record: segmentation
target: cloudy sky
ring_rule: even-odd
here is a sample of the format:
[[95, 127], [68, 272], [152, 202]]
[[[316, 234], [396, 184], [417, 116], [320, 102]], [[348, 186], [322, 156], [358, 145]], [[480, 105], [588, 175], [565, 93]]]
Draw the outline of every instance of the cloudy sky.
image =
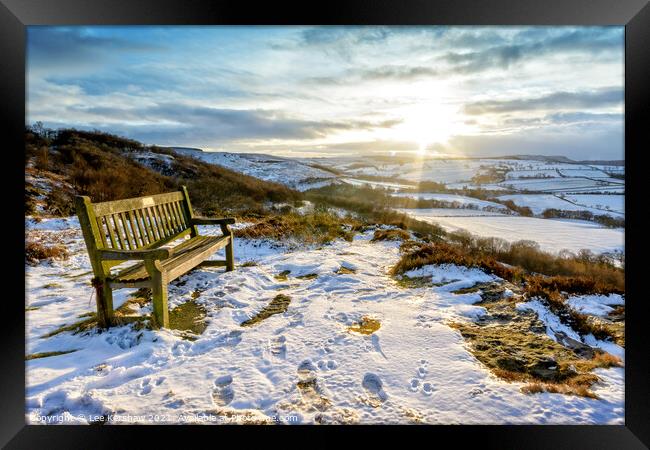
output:
[[471, 156], [525, 154], [565, 155], [575, 159], [623, 159], [624, 27], [252, 27], [34, 27], [28, 27], [27, 94], [27, 123], [42, 121], [46, 126], [104, 130], [152, 144], [195, 147], [213, 150], [266, 152], [287, 155], [319, 155], [400, 152]]

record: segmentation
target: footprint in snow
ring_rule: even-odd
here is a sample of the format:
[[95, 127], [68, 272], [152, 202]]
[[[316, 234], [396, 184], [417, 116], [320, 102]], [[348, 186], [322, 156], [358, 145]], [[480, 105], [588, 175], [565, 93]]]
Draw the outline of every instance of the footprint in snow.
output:
[[218, 406], [225, 406], [231, 403], [234, 398], [234, 391], [231, 385], [233, 380], [232, 375], [224, 375], [217, 378], [214, 383], [215, 386], [212, 393], [213, 402]]
[[368, 403], [375, 408], [381, 406], [381, 402], [382, 403], [386, 401], [388, 397], [386, 393], [383, 389], [383, 384], [380, 378], [376, 374], [372, 373], [366, 373], [362, 381], [362, 385], [366, 391], [368, 398]]
[[286, 345], [286, 337], [282, 335], [272, 338], [270, 345], [270, 350], [272, 355], [280, 359], [285, 359], [286, 357], [287, 346]]
[[432, 395], [435, 390], [435, 389], [432, 383], [427, 382], [423, 384], [422, 389], [424, 394], [428, 396], [431, 395]]
[[387, 357], [384, 353], [381, 347], [379, 340], [379, 336], [375, 334], [374, 333], [371, 337], [371, 342], [375, 351], [381, 355], [384, 359], [388, 359]]
[[428, 363], [426, 360], [422, 359], [421, 361], [420, 359], [420, 365], [417, 370], [417, 374], [419, 378], [425, 378], [425, 377], [428, 372], [428, 371], [427, 367]]
[[322, 389], [318, 382], [316, 374], [316, 368], [310, 360], [304, 360], [299, 366], [297, 370], [299, 378], [297, 385], [297, 387], [302, 397], [304, 406], [306, 406], [308, 410], [326, 411], [331, 405], [331, 401], [323, 395]]
[[322, 371], [329, 370], [333, 370], [337, 368], [338, 367], [338, 363], [334, 360], [319, 360], [317, 364], [319, 369]]
[[141, 388], [140, 395], [147, 395], [151, 392], [153, 387], [150, 382], [151, 381], [149, 377], [146, 377], [141, 383]]

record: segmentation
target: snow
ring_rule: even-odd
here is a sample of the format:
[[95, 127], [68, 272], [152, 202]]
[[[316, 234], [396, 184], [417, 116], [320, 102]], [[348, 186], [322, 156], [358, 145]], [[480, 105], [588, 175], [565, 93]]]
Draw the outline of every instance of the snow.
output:
[[433, 208], [407, 209], [403, 208], [397, 210], [404, 213], [411, 214], [416, 211], [420, 212], [424, 215], [435, 217], [508, 217], [512, 217], [512, 215], [508, 215], [497, 212], [472, 209], [454, 208]]
[[534, 299], [527, 302], [517, 304], [516, 308], [520, 310], [527, 310], [535, 312], [538, 316], [539, 320], [543, 322], [547, 328], [547, 335], [554, 340], [557, 341], [556, 333], [563, 333], [575, 340], [583, 343], [595, 348], [599, 348], [607, 352], [624, 360], [624, 349], [613, 342], [598, 340], [591, 334], [587, 336], [583, 337], [566, 325], [561, 322], [558, 316], [553, 313], [538, 299]]
[[594, 295], [572, 296], [567, 301], [569, 307], [578, 312], [585, 314], [597, 316], [606, 318], [610, 312], [614, 310], [613, 306], [624, 305], [625, 302], [622, 296], [618, 294], [612, 294], [608, 295]]
[[366, 185], [370, 186], [374, 188], [379, 187], [387, 189], [397, 190], [402, 189], [410, 189], [415, 186], [410, 185], [395, 183], [375, 181], [364, 180], [351, 178], [343, 178], [342, 181], [349, 184], [356, 186], [361, 186]]
[[556, 253], [566, 249], [572, 252], [577, 252], [582, 249], [588, 249], [598, 253], [612, 252], [624, 250], [624, 228], [606, 228], [592, 222], [574, 220], [548, 219], [490, 214], [489, 216], [474, 215], [441, 215], [441, 209], [400, 209], [400, 211], [420, 220], [432, 223], [436, 223], [449, 230], [457, 230], [462, 229], [482, 237], [495, 237], [504, 239], [510, 242], [522, 240], [531, 240], [537, 242], [542, 250]]
[[592, 179], [576, 177], [568, 178], [550, 178], [528, 179], [507, 180], [499, 184], [515, 190], [520, 190], [546, 192], [564, 192], [568, 193], [585, 192], [620, 192], [624, 187], [622, 180], [611, 178]]
[[430, 200], [437, 200], [451, 203], [454, 202], [466, 207], [470, 205], [479, 208], [494, 208], [503, 210], [507, 210], [507, 207], [498, 203], [478, 199], [471, 197], [453, 194], [435, 193], [395, 193], [391, 196], [398, 197], [403, 197], [415, 199]]
[[625, 213], [625, 209], [624, 205], [625, 199], [624, 195], [581, 194], [580, 194], [573, 195], [565, 195], [564, 197], [568, 200], [582, 206], [599, 210], [601, 214], [607, 210], [618, 213], [623, 214]]
[[544, 210], [553, 208], [553, 209], [573, 211], [581, 211], [585, 210], [597, 215], [607, 214], [616, 217], [620, 217], [624, 212], [623, 204], [624, 200], [624, 195], [597, 195], [593, 194], [571, 195], [565, 195], [562, 197], [558, 195], [546, 194], [515, 194], [513, 195], [504, 195], [497, 198], [501, 200], [512, 200], [517, 206], [526, 206], [530, 207], [534, 214], [542, 214]]
[[[605, 383], [596, 390], [601, 400], [547, 393], [529, 396], [520, 391], [521, 384], [502, 381], [490, 374], [468, 351], [460, 333], [446, 325], [448, 320], [472, 320], [482, 313], [477, 293], [457, 295], [450, 292], [460, 286], [492, 278], [478, 270], [452, 266], [426, 267], [412, 273], [452, 282], [442, 286], [403, 289], [387, 273], [399, 258], [398, 242], [371, 242], [372, 230], [356, 237], [353, 242], [338, 241], [321, 247], [293, 249], [266, 241], [235, 239], [237, 264], [250, 259], [258, 264], [226, 272], [217, 268], [196, 269], [170, 285], [169, 302], [172, 308], [190, 299], [193, 291], [200, 291], [199, 301], [208, 311], [207, 329], [194, 341], [185, 340], [177, 330], [134, 330], [129, 326], [115, 327], [101, 333], [80, 334], [62, 333], [45, 339], [40, 336], [94, 310], [88, 261], [78, 224], [72, 219], [56, 219], [26, 225], [44, 235], [67, 233], [71, 259], [27, 266], [27, 306], [41, 306], [26, 311], [27, 353], [76, 350], [72, 353], [26, 361], [26, 418], [28, 423], [85, 423], [102, 415], [111, 415], [110, 423], [225, 423], [230, 415], [286, 423], [341, 422], [378, 423], [409, 423], [415, 420], [436, 424], [623, 424], [623, 371], [615, 368], [601, 371]], [[247, 328], [239, 326], [281, 292], [292, 299], [287, 311]], [[346, 328], [366, 316], [380, 321], [381, 328], [371, 335], [355, 334]], [[306, 373], [315, 378], [317, 391], [302, 391], [298, 383]], [[116, 304], [125, 300], [129, 290], [116, 291]], [[276, 279], [274, 274], [291, 269], [286, 282]], [[352, 273], [336, 273], [340, 266], [356, 270]], [[314, 273], [319, 277], [310, 279], [297, 277]]]
[[177, 153], [199, 159], [208, 163], [218, 165], [267, 181], [280, 183], [299, 190], [305, 190], [320, 186], [324, 182], [331, 182], [338, 177], [332, 173], [312, 167], [293, 159], [261, 154], [214, 152], [209, 152], [196, 149], [173, 148]]

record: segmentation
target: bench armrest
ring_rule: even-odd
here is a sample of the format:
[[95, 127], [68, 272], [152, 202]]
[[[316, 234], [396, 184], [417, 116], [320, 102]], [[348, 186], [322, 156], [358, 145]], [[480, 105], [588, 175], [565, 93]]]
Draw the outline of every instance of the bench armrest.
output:
[[170, 249], [164, 248], [158, 248], [156, 249], [132, 250], [108, 249], [102, 249], [98, 250], [99, 255], [102, 260], [162, 260], [167, 259], [171, 256], [172, 252]]
[[233, 224], [236, 222], [235, 218], [220, 218], [198, 217], [192, 217], [191, 222], [192, 225], [220, 225], [222, 233], [225, 235], [232, 233], [228, 226], [229, 224]]

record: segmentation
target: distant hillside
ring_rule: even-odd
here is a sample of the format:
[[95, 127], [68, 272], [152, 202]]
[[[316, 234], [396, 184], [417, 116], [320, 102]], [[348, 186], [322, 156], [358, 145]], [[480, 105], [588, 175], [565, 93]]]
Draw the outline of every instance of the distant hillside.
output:
[[187, 186], [195, 209], [202, 213], [239, 212], [261, 210], [268, 202], [291, 202], [301, 199], [301, 194], [281, 184], [262, 180], [213, 164], [209, 164], [185, 154], [180, 154], [168, 148], [144, 145], [139, 142], [110, 134], [69, 129], [38, 131], [28, 128], [25, 135], [26, 193], [26, 215], [39, 211], [56, 215], [69, 215], [74, 213], [73, 195], [89, 195], [94, 202], [98, 202], [166, 192], [178, 189], [182, 184]]
[[555, 155], [548, 156], [544, 155], [515, 155], [513, 156], [507, 156], [493, 159], [510, 159], [533, 160], [551, 162], [557, 162], [575, 164], [599, 165], [618, 166], [624, 166], [624, 160], [573, 160], [565, 156]]
[[315, 164], [308, 164], [295, 159], [259, 153], [208, 152], [200, 149], [180, 147], [170, 147], [177, 153], [199, 159], [208, 163], [222, 166], [263, 180], [280, 183], [297, 190], [302, 191], [328, 184], [337, 178], [337, 174], [331, 169]]

